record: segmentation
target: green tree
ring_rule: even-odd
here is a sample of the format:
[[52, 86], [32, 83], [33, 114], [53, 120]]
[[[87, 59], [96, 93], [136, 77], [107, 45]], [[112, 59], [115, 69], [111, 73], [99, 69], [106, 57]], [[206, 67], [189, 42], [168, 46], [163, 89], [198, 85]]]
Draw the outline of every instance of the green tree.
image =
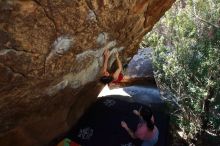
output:
[[181, 128], [188, 140], [193, 139], [204, 143], [204, 135], [210, 134], [217, 137], [220, 133], [220, 102], [218, 98], [220, 89], [220, 0], [191, 0], [187, 1], [179, 0], [175, 4], [165, 15], [150, 33], [145, 36], [143, 42], [139, 45], [142, 47], [150, 46], [154, 48], [154, 53], [153, 60], [155, 72], [155, 76], [159, 87], [170, 94], [169, 98], [165, 98], [172, 104], [171, 109], [175, 110], [172, 115], [176, 125]]

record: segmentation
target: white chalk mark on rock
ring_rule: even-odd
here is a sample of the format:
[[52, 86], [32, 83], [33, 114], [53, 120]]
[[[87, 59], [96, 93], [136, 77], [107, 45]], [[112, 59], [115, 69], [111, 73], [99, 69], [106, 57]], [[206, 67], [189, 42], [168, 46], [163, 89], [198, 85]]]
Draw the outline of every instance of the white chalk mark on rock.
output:
[[74, 41], [72, 37], [68, 36], [61, 36], [57, 38], [57, 41], [56, 39], [53, 45], [53, 48], [57, 54], [63, 54], [69, 50], [73, 44], [73, 40]]
[[106, 43], [108, 39], [108, 34], [105, 32], [103, 32], [99, 34], [96, 40], [97, 44], [99, 44], [101, 46], [105, 44], [106, 44]]
[[[90, 59], [89, 63], [88, 61], [87, 63], [87, 67], [82, 70], [81, 70], [78, 72], [73, 72], [66, 74], [61, 82], [47, 89], [47, 94], [49, 95], [53, 95], [57, 93], [58, 93], [58, 91], [63, 89], [67, 86], [69, 86], [75, 89], [88, 83], [95, 80], [100, 71], [100, 67], [102, 66], [103, 62], [103, 52], [107, 45], [109, 48], [114, 47], [114, 48], [112, 50], [111, 48], [111, 53], [115, 52], [116, 50], [119, 51], [123, 50], [125, 48], [123, 47], [116, 48], [115, 45], [116, 45], [116, 41], [112, 41], [103, 47], [97, 50], [88, 50], [84, 52], [77, 55], [76, 56], [77, 63], [75, 64], [79, 64], [86, 60]], [[58, 48], [58, 46], [62, 46], [63, 43], [59, 42], [56, 43], [56, 48]], [[64, 46], [68, 46], [66, 47], [69, 48], [71, 45], [70, 41], [69, 43], [65, 44]], [[53, 51], [50, 53], [52, 54], [55, 52]], [[65, 49], [63, 49], [66, 51], [69, 49]], [[114, 58], [116, 57], [111, 57]]]
[[48, 88], [46, 92], [47, 92], [48, 95], [52, 96], [59, 92], [59, 91], [63, 89], [68, 85], [68, 81], [66, 80], [64, 80], [59, 83], [53, 86]]
[[86, 20], [88, 20], [92, 21], [97, 22], [96, 15], [93, 10], [89, 10]]
[[8, 53], [12, 51], [16, 52], [14, 50], [8, 49], [2, 49], [4, 50], [0, 50], [0, 56], [6, 55]]
[[63, 79], [68, 81], [68, 82], [71, 87], [76, 89], [77, 88], [84, 85], [89, 82], [94, 81], [94, 80], [96, 77], [99, 71], [99, 68], [98, 61], [99, 60], [95, 59], [91, 61], [88, 68], [86, 68], [77, 73], [70, 73], [66, 75], [65, 75]]
[[74, 42], [74, 41], [73, 37], [67, 35], [63, 35], [63, 36], [58, 37], [54, 42], [52, 45], [52, 49], [47, 58], [47, 61], [51, 59], [54, 55], [58, 55], [60, 56], [64, 55], [64, 53], [68, 51], [73, 46]]

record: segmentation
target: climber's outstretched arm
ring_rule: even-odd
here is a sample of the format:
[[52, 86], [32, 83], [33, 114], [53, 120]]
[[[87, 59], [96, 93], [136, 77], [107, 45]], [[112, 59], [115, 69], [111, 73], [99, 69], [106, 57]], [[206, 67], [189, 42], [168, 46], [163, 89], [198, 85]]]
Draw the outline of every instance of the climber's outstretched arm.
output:
[[104, 52], [104, 62], [102, 70], [103, 75], [109, 74], [108, 73], [107, 69], [108, 65], [108, 61], [110, 56], [109, 50], [106, 48]]
[[118, 67], [116, 71], [114, 72], [113, 77], [116, 81], [117, 80], [119, 75], [122, 71], [122, 64], [119, 58], [119, 56], [118, 52], [115, 53], [116, 57], [117, 65]]
[[128, 133], [133, 139], [136, 139], [134, 132], [128, 127], [126, 122], [125, 121], [121, 121], [121, 125]]

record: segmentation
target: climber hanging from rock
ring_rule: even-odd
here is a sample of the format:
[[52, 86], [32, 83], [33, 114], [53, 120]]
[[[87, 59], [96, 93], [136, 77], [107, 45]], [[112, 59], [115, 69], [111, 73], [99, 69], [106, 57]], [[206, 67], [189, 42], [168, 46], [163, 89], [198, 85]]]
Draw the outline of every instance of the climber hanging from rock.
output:
[[114, 83], [118, 83], [127, 81], [129, 78], [128, 76], [124, 76], [122, 73], [123, 68], [122, 65], [121, 60], [119, 58], [119, 54], [116, 50], [115, 54], [117, 65], [117, 69], [112, 73], [111, 74], [108, 70], [108, 62], [110, 57], [110, 53], [108, 49], [109, 48], [105, 48], [104, 55], [104, 63], [101, 71], [102, 77], [100, 79], [101, 82], [105, 84]]

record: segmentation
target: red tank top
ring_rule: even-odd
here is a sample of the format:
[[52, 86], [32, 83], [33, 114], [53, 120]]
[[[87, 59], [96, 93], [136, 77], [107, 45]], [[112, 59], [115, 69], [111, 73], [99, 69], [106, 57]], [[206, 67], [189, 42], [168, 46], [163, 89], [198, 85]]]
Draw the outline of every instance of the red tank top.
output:
[[123, 74], [121, 72], [118, 76], [117, 80], [114, 80], [113, 83], [120, 83], [123, 78]]

